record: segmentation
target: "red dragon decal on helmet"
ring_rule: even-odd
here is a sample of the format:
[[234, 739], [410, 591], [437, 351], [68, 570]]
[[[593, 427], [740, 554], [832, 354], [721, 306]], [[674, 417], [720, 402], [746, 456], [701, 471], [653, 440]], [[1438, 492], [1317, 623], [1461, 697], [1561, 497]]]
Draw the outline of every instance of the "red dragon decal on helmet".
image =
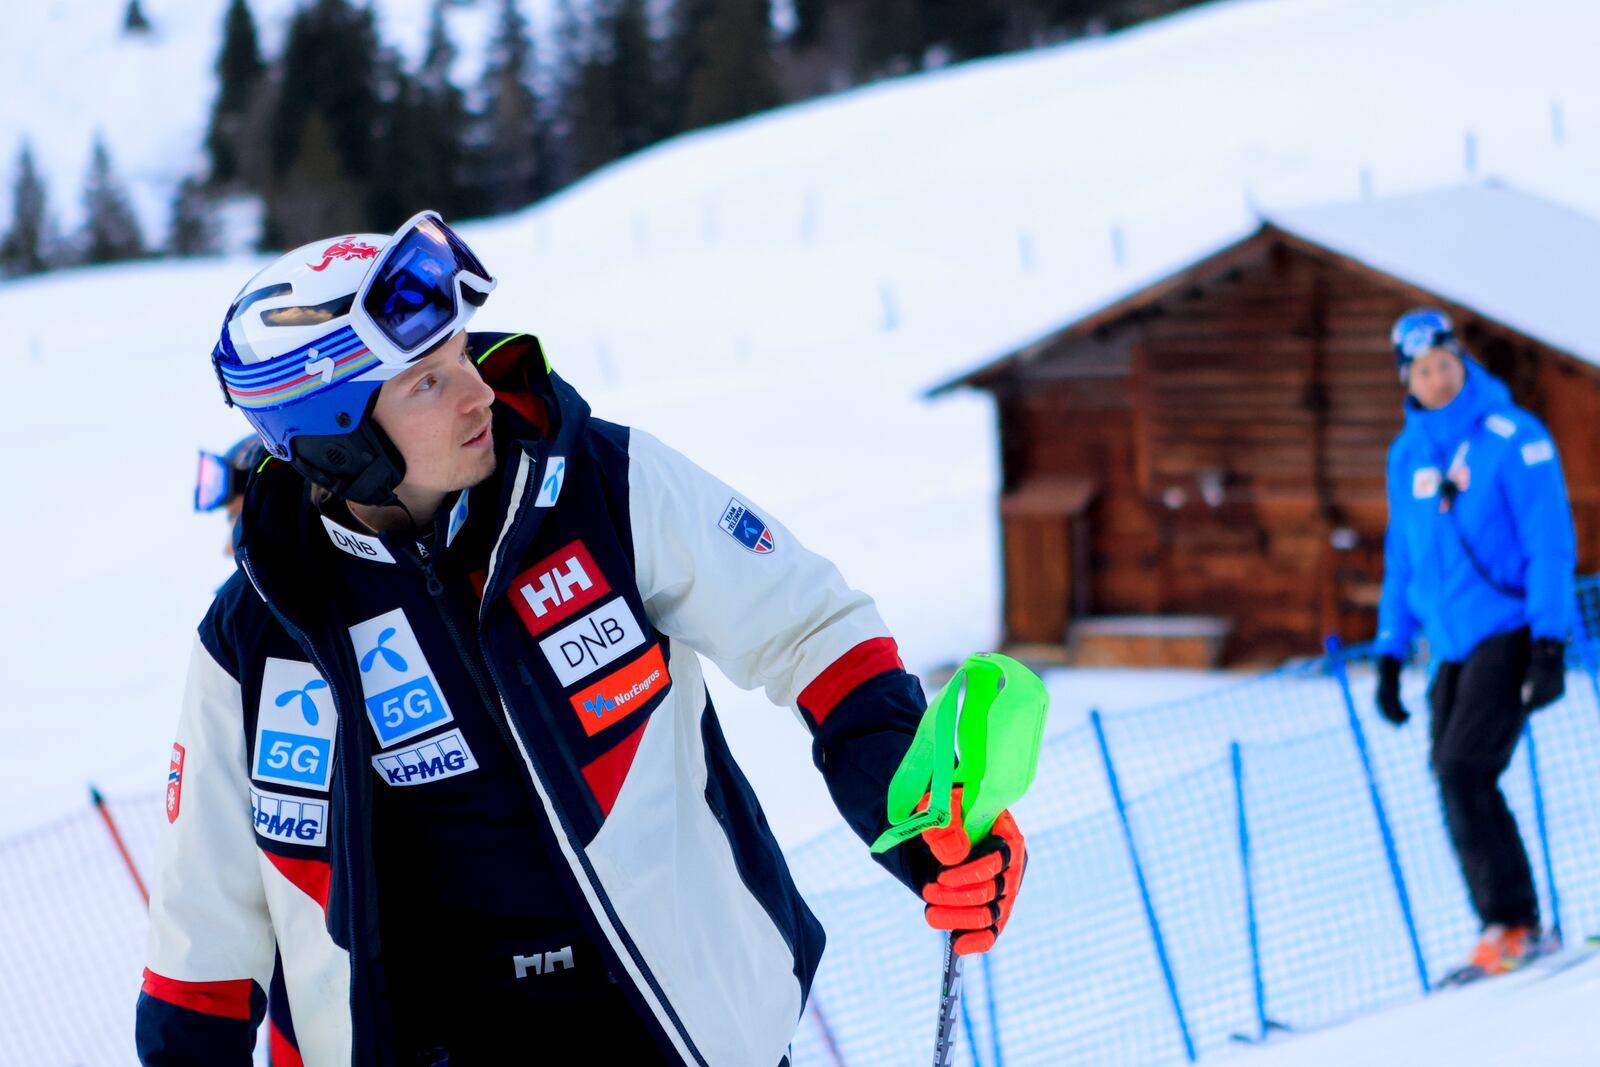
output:
[[306, 264], [311, 270], [320, 272], [328, 267], [335, 259], [350, 260], [370, 260], [377, 256], [379, 249], [365, 242], [350, 238], [344, 238], [328, 246], [323, 252], [323, 262], [319, 265]]

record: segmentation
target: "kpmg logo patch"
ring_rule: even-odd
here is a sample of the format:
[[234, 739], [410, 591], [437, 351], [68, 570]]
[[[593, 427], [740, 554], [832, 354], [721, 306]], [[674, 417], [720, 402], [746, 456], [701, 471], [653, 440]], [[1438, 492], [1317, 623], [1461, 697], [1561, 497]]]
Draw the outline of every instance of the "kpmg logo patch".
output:
[[311, 664], [269, 657], [264, 664], [258, 711], [252, 778], [284, 783], [326, 791], [331, 777], [332, 750], [338, 720], [329, 688]]
[[774, 536], [767, 524], [746, 505], [734, 498], [730, 500], [719, 522], [719, 526], [732, 537], [749, 550], [758, 554], [771, 554], [775, 548]]
[[645, 638], [632, 612], [623, 598], [619, 597], [538, 642], [541, 649], [563, 686], [572, 685], [580, 679], [609, 664], [643, 643]]
[[320, 800], [303, 798], [250, 790], [255, 829], [258, 835], [285, 843], [318, 846], [325, 845], [327, 802]]
[[624, 718], [671, 684], [660, 646], [656, 644], [645, 654], [617, 671], [588, 686], [569, 699], [586, 733], [591, 736]]
[[387, 784], [393, 786], [411, 786], [464, 774], [477, 769], [478, 765], [460, 730], [456, 729], [406, 748], [373, 756], [372, 761], [374, 769]]
[[172, 747], [165, 801], [166, 812], [169, 823], [174, 823], [178, 818], [180, 807], [183, 765], [186, 753], [182, 745], [174, 743]]
[[452, 720], [454, 716], [438, 687], [402, 609], [396, 609], [349, 628], [359, 663], [367, 713], [381, 747], [386, 747]]
[[574, 541], [530, 567], [513, 579], [509, 596], [513, 606], [531, 633], [538, 634], [563, 621], [610, 594], [611, 588], [581, 541]]

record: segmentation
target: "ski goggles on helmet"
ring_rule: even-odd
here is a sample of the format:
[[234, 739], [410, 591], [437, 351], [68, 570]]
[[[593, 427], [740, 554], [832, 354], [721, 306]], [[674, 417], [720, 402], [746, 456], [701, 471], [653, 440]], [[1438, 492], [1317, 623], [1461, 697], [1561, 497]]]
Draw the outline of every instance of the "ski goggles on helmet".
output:
[[1453, 323], [1445, 313], [1437, 309], [1425, 308], [1404, 313], [1396, 322], [1390, 335], [1402, 383], [1408, 381], [1410, 365], [1417, 357], [1432, 349], [1441, 347], [1456, 350]]
[[[295, 437], [339, 438], [354, 431], [365, 418], [379, 386], [461, 330], [498, 283], [468, 246], [434, 211], [423, 211], [406, 222], [378, 249], [362, 241], [337, 246], [347, 252], [365, 251], [373, 259], [352, 291], [300, 293], [296, 280], [280, 280], [249, 289], [231, 307], [212, 358], [228, 404], [239, 407], [274, 455], [289, 460]], [[269, 358], [260, 358], [268, 334], [280, 327], [295, 341]]]
[[194, 493], [194, 509], [198, 512], [212, 511], [224, 506], [237, 490], [238, 476], [233, 467], [221, 456], [202, 450], [199, 454], [198, 468]]
[[497, 281], [460, 237], [433, 211], [424, 211], [413, 217], [396, 232], [367, 273], [355, 295], [350, 317], [353, 330], [382, 363], [392, 366], [407, 364], [456, 332], [496, 287]]

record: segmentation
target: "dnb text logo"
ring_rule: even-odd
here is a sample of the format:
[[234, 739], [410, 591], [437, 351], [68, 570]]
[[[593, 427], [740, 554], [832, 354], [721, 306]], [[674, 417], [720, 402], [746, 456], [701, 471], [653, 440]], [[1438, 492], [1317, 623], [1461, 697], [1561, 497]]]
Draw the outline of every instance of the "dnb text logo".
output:
[[330, 245], [322, 251], [323, 259], [320, 265], [306, 264], [311, 270], [319, 272], [325, 270], [334, 260], [371, 260], [378, 254], [378, 249], [373, 245], [351, 238], [346, 238]]

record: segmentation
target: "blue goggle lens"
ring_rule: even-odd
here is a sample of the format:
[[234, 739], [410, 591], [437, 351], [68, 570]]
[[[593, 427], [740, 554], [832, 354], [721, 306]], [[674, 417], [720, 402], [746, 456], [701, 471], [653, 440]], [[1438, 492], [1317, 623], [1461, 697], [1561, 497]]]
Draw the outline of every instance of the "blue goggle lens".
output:
[[202, 451], [199, 454], [199, 463], [195, 488], [194, 507], [197, 512], [213, 511], [224, 505], [232, 494], [234, 483], [234, 471], [221, 456]]
[[432, 219], [424, 219], [387, 250], [376, 268], [377, 273], [363, 301], [363, 308], [374, 323], [402, 352], [411, 352], [421, 346], [457, 315], [459, 294], [458, 277], [464, 270], [487, 280], [491, 279], [478, 259], [448, 227]]

